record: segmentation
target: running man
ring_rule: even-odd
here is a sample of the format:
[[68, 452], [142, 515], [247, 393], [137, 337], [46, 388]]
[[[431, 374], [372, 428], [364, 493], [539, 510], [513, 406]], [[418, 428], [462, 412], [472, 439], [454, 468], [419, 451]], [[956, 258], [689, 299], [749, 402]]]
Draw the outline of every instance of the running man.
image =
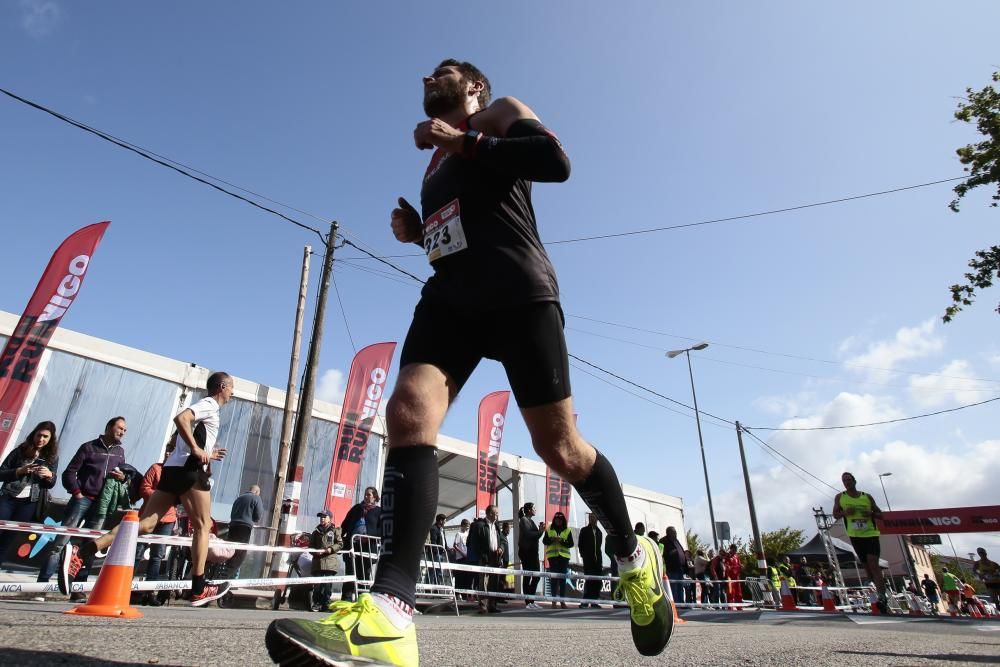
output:
[[[165, 460], [156, 490], [143, 506], [139, 527], [139, 536], [152, 533], [160, 519], [172, 507], [181, 502], [193, 527], [191, 553], [192, 567], [191, 606], [202, 606], [223, 596], [229, 589], [229, 584], [207, 585], [205, 579], [205, 567], [212, 522], [210, 493], [211, 481], [207, 467], [210, 461], [224, 459], [227, 450], [215, 448], [220, 422], [219, 409], [231, 399], [233, 391], [233, 380], [226, 372], [215, 372], [207, 380], [208, 396], [180, 412], [174, 419], [177, 432], [174, 449]], [[60, 564], [59, 589], [65, 594], [83, 562], [111, 546], [117, 533], [117, 528], [79, 547], [64, 550]]]
[[879, 565], [880, 551], [880, 532], [875, 523], [875, 519], [881, 518], [882, 514], [871, 495], [856, 489], [856, 480], [851, 472], [843, 472], [842, 479], [846, 492], [838, 493], [833, 504], [833, 515], [835, 519], [844, 519], [847, 533], [857, 556], [862, 562], [869, 577], [875, 585], [878, 596], [878, 607], [882, 614], [888, 613], [888, 607], [883, 576]]
[[633, 532], [618, 478], [609, 460], [583, 439], [575, 428], [563, 320], [555, 272], [539, 237], [531, 201], [532, 182], [564, 182], [570, 175], [570, 163], [559, 141], [523, 102], [508, 96], [490, 103], [490, 82], [473, 64], [447, 59], [423, 80], [425, 120], [417, 125], [413, 138], [418, 149], [435, 149], [421, 185], [421, 214], [402, 197], [391, 215], [391, 228], [397, 240], [422, 246], [435, 272], [425, 285], [401, 353], [398, 381], [386, 408], [390, 449], [386, 460], [382, 506], [382, 549], [372, 593], [318, 623], [293, 618], [277, 620], [268, 628], [267, 643], [272, 658], [279, 662], [313, 659], [318, 662], [340, 655], [362, 656], [397, 665], [418, 665], [416, 634], [412, 619], [423, 542], [438, 507], [437, 436], [449, 406], [483, 357], [502, 362], [537, 453], [558, 475], [571, 482], [605, 529], [619, 563], [620, 587], [630, 606], [633, 643], [643, 655], [659, 655], [672, 633], [673, 613], [662, 586], [662, 564], [656, 544]]

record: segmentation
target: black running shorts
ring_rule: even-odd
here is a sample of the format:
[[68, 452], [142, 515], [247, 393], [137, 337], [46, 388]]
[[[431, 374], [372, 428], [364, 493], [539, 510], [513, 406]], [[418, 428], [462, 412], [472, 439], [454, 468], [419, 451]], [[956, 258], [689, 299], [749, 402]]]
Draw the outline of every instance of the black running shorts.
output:
[[428, 363], [449, 374], [460, 390], [482, 358], [497, 360], [503, 365], [519, 408], [536, 407], [556, 402], [571, 396], [568, 359], [563, 329], [564, 325], [563, 314], [558, 303], [550, 302], [531, 304], [496, 312], [480, 312], [460, 310], [421, 298], [414, 311], [414, 317], [402, 348], [400, 366], [416, 363]]
[[873, 537], [850, 537], [851, 543], [860, 561], [864, 562], [869, 554], [880, 558], [880, 539], [877, 535]]
[[173, 494], [179, 501], [180, 496], [192, 489], [199, 490], [207, 490], [206, 485], [208, 477], [196, 459], [188, 457], [184, 466], [166, 466], [162, 468], [160, 479], [155, 490]]

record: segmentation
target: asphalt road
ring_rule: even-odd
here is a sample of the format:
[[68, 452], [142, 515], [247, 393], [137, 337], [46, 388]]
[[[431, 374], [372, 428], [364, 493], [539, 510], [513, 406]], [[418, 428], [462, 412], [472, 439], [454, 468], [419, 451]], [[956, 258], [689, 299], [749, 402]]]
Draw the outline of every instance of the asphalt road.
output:
[[[666, 652], [655, 658], [642, 658], [633, 649], [625, 610], [581, 610], [529, 612], [517, 608], [494, 616], [439, 614], [419, 616], [417, 622], [422, 666], [488, 667], [506, 665], [519, 667], [645, 665], [751, 666], [828, 665], [969, 665], [1000, 664], [1000, 621], [918, 620], [857, 616], [747, 612], [724, 614], [692, 611], [686, 614], [688, 622], [678, 627]], [[0, 665], [218, 665], [245, 667], [271, 665], [262, 640], [269, 621], [286, 615], [320, 619], [319, 613], [241, 609], [197, 608], [176, 605], [158, 608], [142, 607], [145, 618], [132, 620], [85, 618], [61, 614], [71, 606], [65, 603], [2, 600], [0, 608]]]

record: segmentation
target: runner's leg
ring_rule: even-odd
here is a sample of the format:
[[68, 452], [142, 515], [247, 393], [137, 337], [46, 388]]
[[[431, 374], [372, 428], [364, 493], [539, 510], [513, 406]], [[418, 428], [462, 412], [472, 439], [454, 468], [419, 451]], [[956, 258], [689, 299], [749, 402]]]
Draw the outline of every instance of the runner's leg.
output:
[[181, 499], [192, 525], [191, 567], [192, 583], [192, 596], [198, 595], [203, 591], [205, 583], [205, 568], [208, 550], [208, 544], [212, 522], [211, 513], [211, 499], [208, 491], [191, 489], [181, 495]]
[[415, 590], [419, 572], [419, 563], [429, 524], [433, 523], [438, 497], [438, 467], [435, 443], [450, 401], [457, 392], [458, 387], [446, 373], [431, 364], [415, 363], [402, 368], [394, 392], [387, 404], [386, 415], [390, 450], [387, 457], [381, 498], [382, 548], [372, 592], [392, 596], [412, 608], [415, 603]]

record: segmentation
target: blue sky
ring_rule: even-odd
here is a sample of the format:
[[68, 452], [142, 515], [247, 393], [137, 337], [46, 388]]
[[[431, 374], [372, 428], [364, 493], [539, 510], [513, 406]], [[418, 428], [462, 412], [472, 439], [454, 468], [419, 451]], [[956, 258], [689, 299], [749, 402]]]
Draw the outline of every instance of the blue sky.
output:
[[[941, 3], [664, 3], [512, 2], [504, 5], [427, 3], [171, 3], [168, 7], [122, 1], [85, 5], [54, 0], [12, 0], [0, 5], [0, 85], [87, 124], [306, 212], [282, 211], [312, 226], [336, 219], [352, 240], [381, 255], [414, 255], [388, 232], [388, 214], [400, 194], [415, 202], [428, 154], [412, 147], [411, 130], [422, 119], [420, 77], [446, 56], [472, 60], [490, 77], [495, 94], [518, 96], [561, 137], [574, 166], [568, 183], [535, 187], [535, 208], [546, 242], [668, 226], [800, 205], [961, 176], [953, 149], [976, 138], [973, 129], [951, 118], [966, 86], [982, 87], [998, 64], [994, 30], [1000, 10], [993, 2], [964, 3], [961, 12]], [[973, 251], [995, 243], [997, 217], [985, 193], [973, 192], [957, 216], [948, 210], [949, 184], [829, 206], [678, 230], [548, 246], [560, 277], [571, 353], [675, 400], [691, 404], [684, 359], [667, 360], [663, 352], [705, 340], [712, 345], [692, 358], [702, 410], [755, 427], [858, 424], [947, 409], [1000, 395], [1000, 351], [995, 290], [947, 326], [939, 318]], [[52, 249], [75, 228], [107, 218], [113, 222], [89, 271], [86, 285], [64, 327], [283, 387], [302, 247], [316, 237], [5, 97], [0, 100], [0, 216], [7, 253], [0, 267], [0, 309], [20, 313]], [[891, 471], [886, 490], [895, 509], [995, 503], [1000, 450], [993, 404], [883, 428], [757, 434], [802, 467], [836, 487], [841, 470], [854, 469], [862, 488], [878, 492], [877, 473]], [[616, 464], [624, 481], [685, 498], [688, 524], [705, 537], [710, 530], [692, 412], [630, 387], [642, 400], [582, 371], [572, 375], [580, 427]], [[386, 269], [344, 247], [334, 275], [350, 331], [335, 297], [330, 303], [322, 362], [324, 396], [336, 398], [356, 347], [384, 340], [402, 341], [419, 290], [408, 278], [370, 273]], [[834, 491], [811, 477], [808, 484], [747, 440], [762, 529], [814, 527], [810, 507], [830, 505]], [[750, 532], [733, 429], [705, 418], [703, 428], [717, 518]], [[453, 408], [443, 432], [474, 441], [478, 400], [508, 383], [498, 365], [484, 361]], [[516, 417], [505, 433], [504, 449], [529, 455], [527, 433]], [[390, 260], [423, 278], [430, 273], [422, 256]], [[960, 554], [982, 542], [1000, 551], [1000, 539], [977, 536], [955, 541]]]

